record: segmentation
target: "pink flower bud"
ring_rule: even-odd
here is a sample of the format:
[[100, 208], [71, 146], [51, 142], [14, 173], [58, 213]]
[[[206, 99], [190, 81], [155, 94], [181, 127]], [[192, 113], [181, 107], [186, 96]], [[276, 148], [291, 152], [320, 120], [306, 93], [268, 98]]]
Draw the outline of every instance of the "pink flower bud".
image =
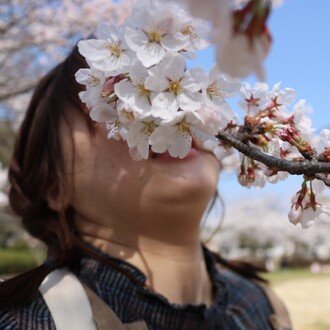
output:
[[103, 96], [107, 96], [111, 95], [114, 91], [114, 85], [115, 77], [110, 77], [105, 83], [103, 87], [102, 94]]

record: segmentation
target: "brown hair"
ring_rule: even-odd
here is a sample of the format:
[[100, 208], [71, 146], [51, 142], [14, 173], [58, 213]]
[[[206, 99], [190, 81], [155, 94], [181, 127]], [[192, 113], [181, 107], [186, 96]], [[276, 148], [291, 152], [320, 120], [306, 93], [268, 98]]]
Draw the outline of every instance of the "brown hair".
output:
[[[75, 80], [74, 74], [81, 68], [88, 67], [76, 46], [66, 59], [49, 72], [39, 83], [35, 90], [29, 105], [17, 138], [9, 171], [9, 178], [10, 186], [9, 199], [11, 207], [22, 219], [23, 225], [28, 232], [38, 239], [45, 243], [48, 249], [48, 260], [39, 267], [10, 279], [0, 284], [0, 307], [7, 308], [27, 303], [34, 296], [43, 280], [52, 270], [66, 266], [72, 270], [77, 269], [81, 256], [87, 254], [100, 261], [109, 264], [112, 268], [119, 268], [109, 260], [100, 255], [77, 237], [72, 223], [74, 211], [71, 207], [58, 213], [49, 208], [47, 201], [47, 196], [65, 195], [70, 187], [70, 182], [64, 177], [64, 163], [59, 134], [59, 126], [62, 119], [69, 125], [68, 111], [76, 111], [78, 115], [84, 117], [92, 135], [94, 131], [93, 126], [85, 107], [81, 102], [78, 95], [82, 88]], [[240, 267], [217, 256], [218, 261], [226, 266], [248, 277], [257, 277], [255, 270], [251, 268]], [[126, 273], [132, 280], [136, 281], [130, 274]]]

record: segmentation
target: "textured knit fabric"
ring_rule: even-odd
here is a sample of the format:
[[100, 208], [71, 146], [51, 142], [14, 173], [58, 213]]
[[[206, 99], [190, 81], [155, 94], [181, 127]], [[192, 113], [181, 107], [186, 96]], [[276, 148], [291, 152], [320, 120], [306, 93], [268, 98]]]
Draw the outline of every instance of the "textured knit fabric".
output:
[[[271, 329], [269, 317], [272, 313], [272, 309], [262, 289], [256, 284], [230, 271], [217, 267], [214, 257], [208, 250], [204, 248], [204, 254], [209, 274], [213, 284], [214, 292], [214, 300], [212, 306], [185, 304], [187, 305], [172, 304], [162, 295], [153, 293], [142, 285], [134, 283], [129, 277], [114, 269], [87, 256], [82, 259], [80, 271], [76, 274], [81, 281], [89, 287], [113, 309], [122, 322], [129, 323], [143, 319], [147, 324], [149, 329], [159, 329], [182, 330], [186, 329], [257, 330], [266, 330]], [[51, 330], [55, 329], [52, 317], [42, 296], [38, 293], [37, 297], [30, 303], [23, 307], [0, 311], [0, 330]], [[136, 267], [122, 260], [107, 256], [121, 268], [127, 270], [136, 280], [146, 281], [146, 276]]]

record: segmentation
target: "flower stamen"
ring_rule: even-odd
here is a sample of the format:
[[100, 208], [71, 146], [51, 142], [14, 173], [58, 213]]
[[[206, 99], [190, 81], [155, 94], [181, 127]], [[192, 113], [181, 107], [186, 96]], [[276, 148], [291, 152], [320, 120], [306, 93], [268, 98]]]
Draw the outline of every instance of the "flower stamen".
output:
[[220, 89], [218, 83], [214, 81], [211, 85], [208, 86], [207, 90], [207, 94], [211, 96], [225, 97], [225, 93], [223, 93]]
[[198, 36], [196, 32], [194, 27], [191, 25], [187, 25], [181, 29], [181, 33], [184, 35], [189, 36], [194, 39], [198, 39]]
[[94, 87], [98, 85], [99, 85], [100, 81], [100, 80], [97, 76], [90, 74], [89, 77], [87, 86], [90, 87]]
[[152, 30], [148, 32], [145, 32], [148, 38], [149, 38], [149, 42], [154, 42], [159, 44], [160, 43], [163, 36], [163, 35], [159, 30], [155, 29], [156, 30]]
[[150, 96], [150, 90], [146, 88], [144, 84], [139, 84], [137, 87], [138, 91], [141, 96], [144, 96], [149, 98]]
[[179, 128], [179, 131], [183, 133], [190, 133], [190, 127], [188, 123], [184, 121], [183, 121], [178, 124]]
[[119, 43], [117, 42], [115, 43], [110, 43], [107, 47], [107, 48], [110, 52], [110, 53], [118, 58], [119, 58], [122, 52], [122, 49]]
[[178, 95], [182, 89], [181, 85], [179, 81], [171, 81], [169, 85], [169, 91], [175, 93], [173, 94]]
[[155, 123], [153, 122], [155, 121], [151, 121], [149, 122], [143, 122], [144, 126], [144, 131], [147, 135], [151, 135], [155, 129], [156, 127]]

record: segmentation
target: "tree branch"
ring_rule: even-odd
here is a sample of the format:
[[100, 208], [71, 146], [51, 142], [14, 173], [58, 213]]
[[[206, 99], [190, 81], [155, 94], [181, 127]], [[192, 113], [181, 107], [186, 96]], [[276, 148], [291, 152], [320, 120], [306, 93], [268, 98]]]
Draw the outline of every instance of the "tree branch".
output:
[[0, 102], [6, 101], [6, 100], [19, 95], [22, 94], [29, 92], [33, 90], [37, 82], [38, 81], [34, 81], [32, 82], [26, 86], [23, 86], [19, 89], [11, 91], [13, 92], [9, 92], [2, 94], [0, 92]]
[[326, 174], [330, 174], [330, 163], [320, 162], [313, 160], [307, 160], [296, 162], [277, 158], [266, 154], [260, 150], [256, 147], [246, 144], [241, 141], [233, 135], [228, 134], [222, 131], [219, 131], [216, 137], [220, 140], [225, 142], [229, 144], [246, 156], [262, 163], [268, 167], [272, 169], [276, 169], [281, 171], [285, 171], [293, 175], [313, 175], [322, 173]]

